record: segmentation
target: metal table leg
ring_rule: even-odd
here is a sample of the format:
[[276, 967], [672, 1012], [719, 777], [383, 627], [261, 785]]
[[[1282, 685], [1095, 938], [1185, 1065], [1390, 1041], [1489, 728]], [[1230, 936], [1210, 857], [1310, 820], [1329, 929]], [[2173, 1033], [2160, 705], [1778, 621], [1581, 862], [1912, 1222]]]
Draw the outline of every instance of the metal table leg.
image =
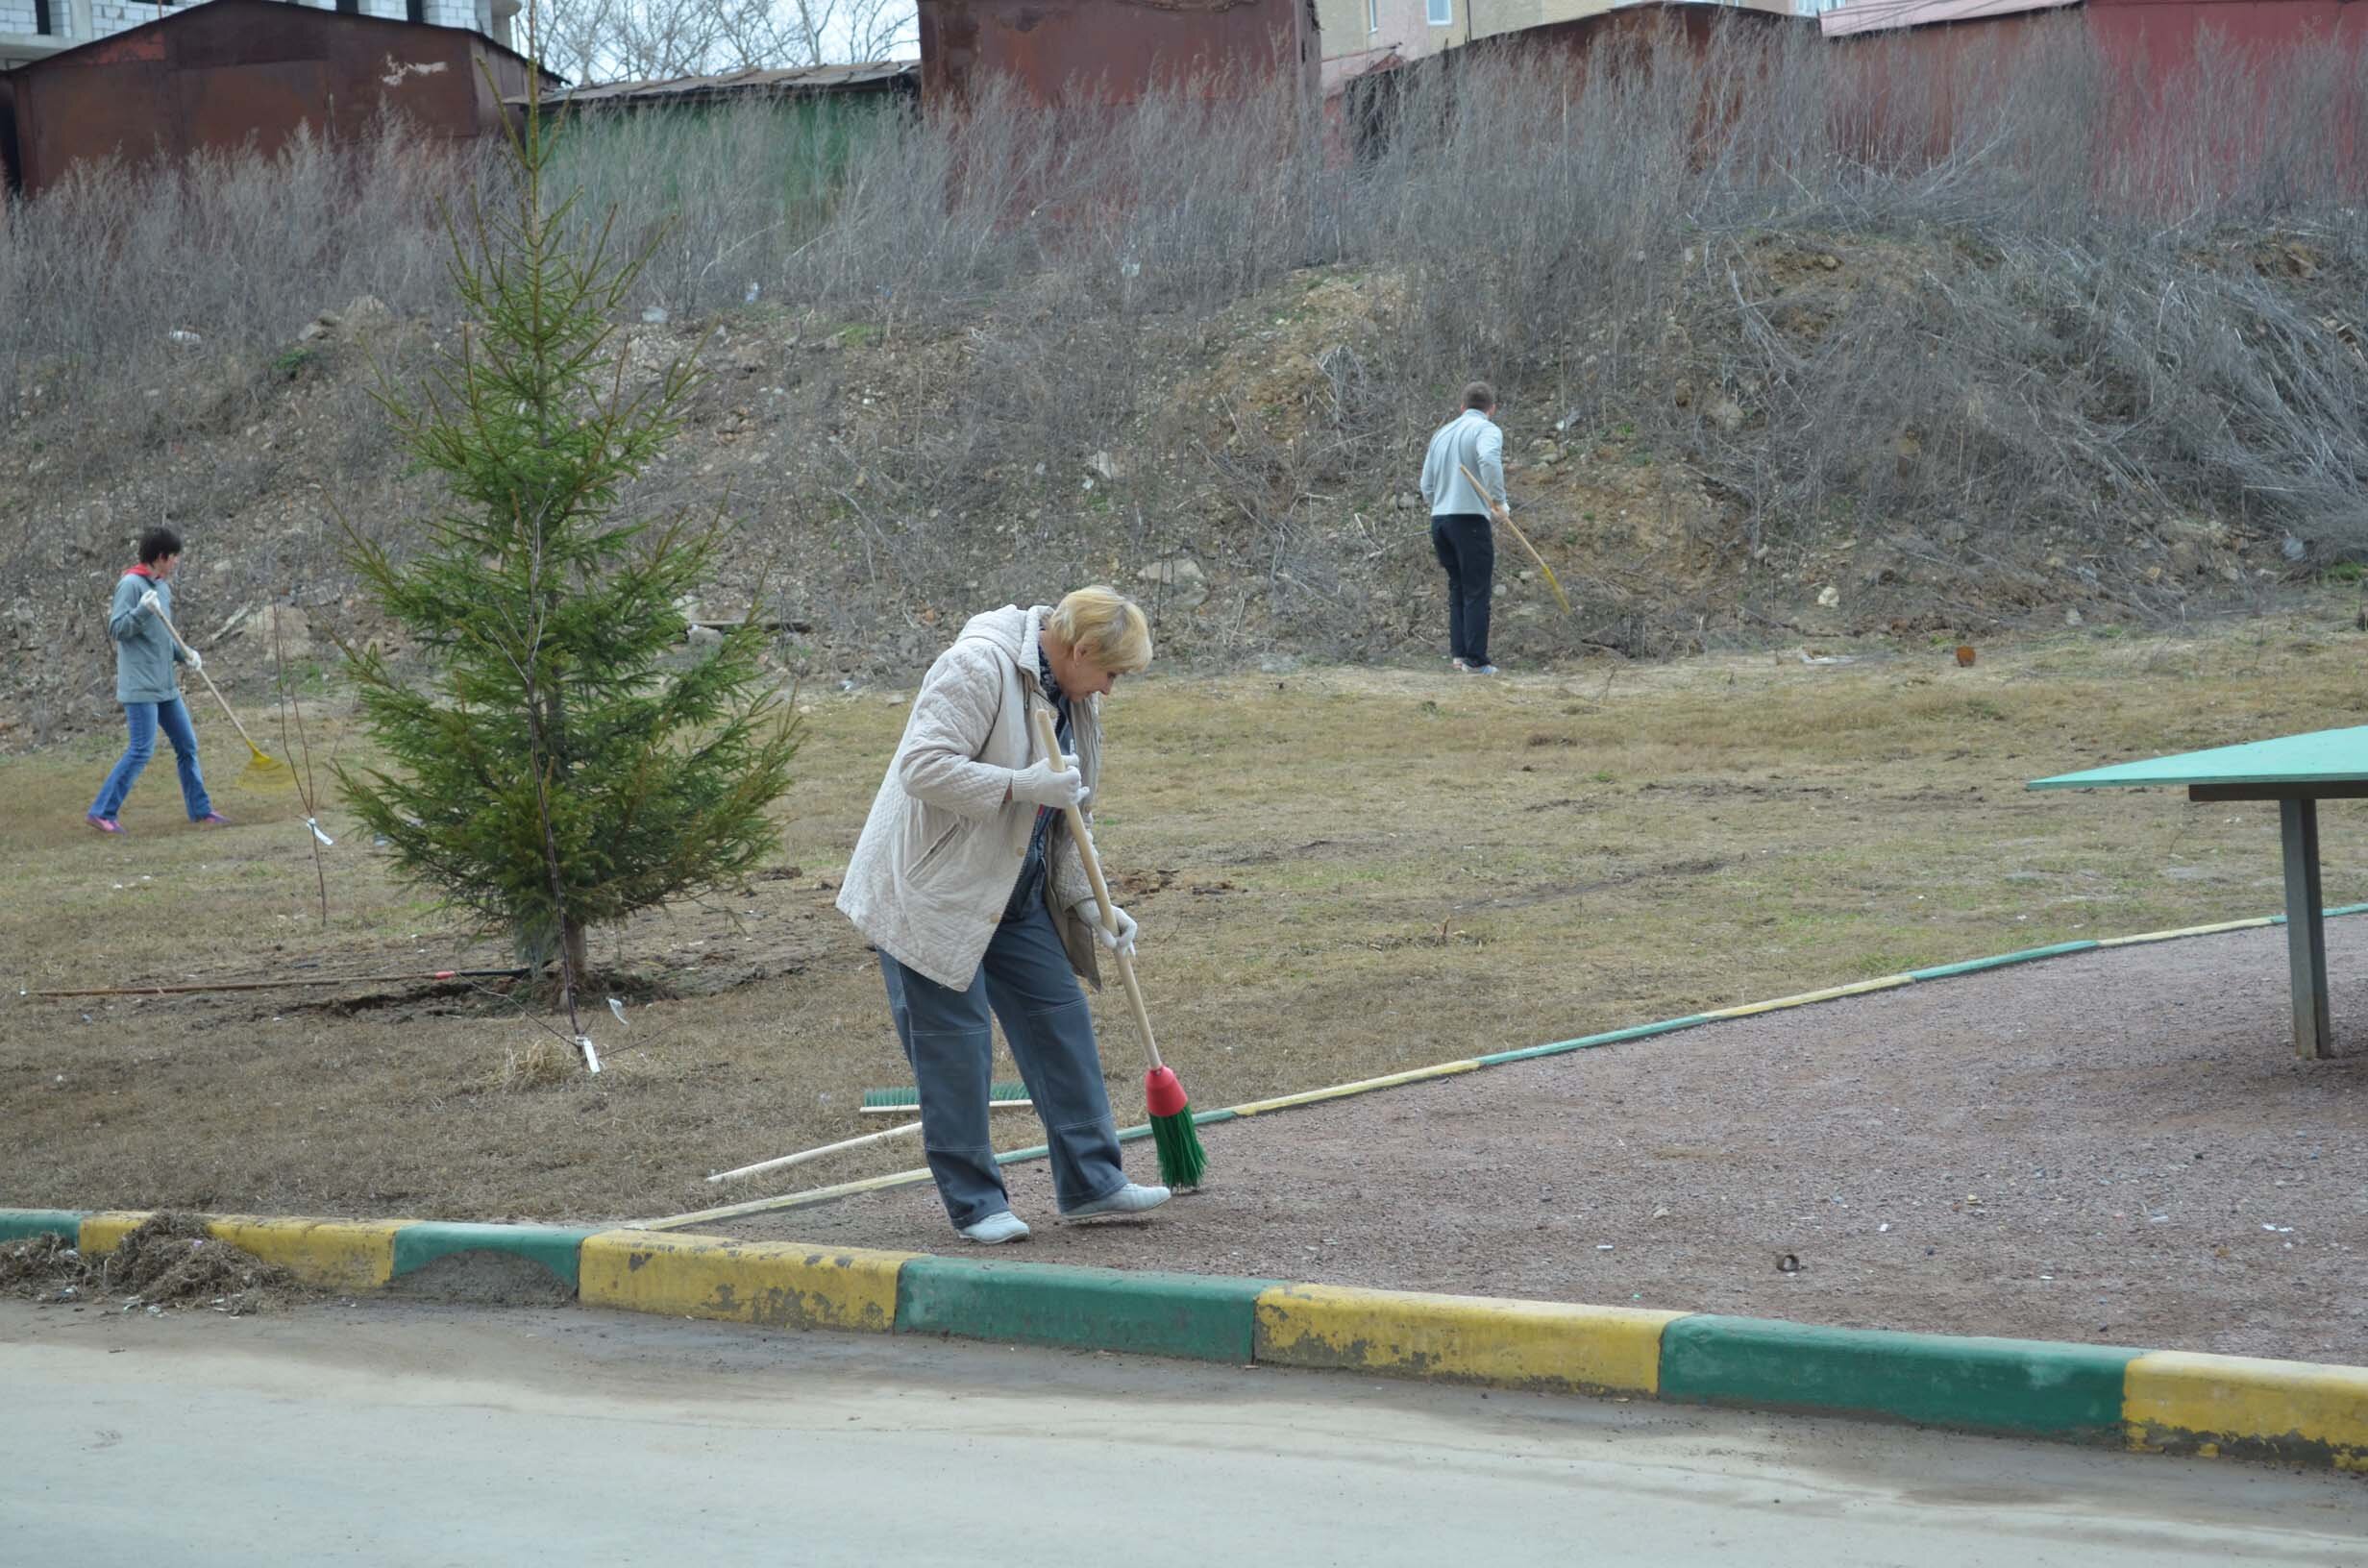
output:
[[2280, 800], [2286, 915], [2293, 1010], [2294, 1041], [2299, 1055], [2307, 1060], [2332, 1055], [2326, 966], [2316, 799]]

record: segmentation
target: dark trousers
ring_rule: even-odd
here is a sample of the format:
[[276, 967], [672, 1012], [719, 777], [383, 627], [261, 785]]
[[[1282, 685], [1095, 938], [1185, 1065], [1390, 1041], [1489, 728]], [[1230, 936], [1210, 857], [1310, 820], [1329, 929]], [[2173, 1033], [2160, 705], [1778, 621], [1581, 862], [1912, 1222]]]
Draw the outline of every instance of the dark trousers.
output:
[[1432, 537], [1435, 552], [1447, 576], [1450, 653], [1476, 667], [1491, 663], [1488, 653], [1494, 549], [1491, 519], [1478, 514], [1443, 514], [1432, 518]]

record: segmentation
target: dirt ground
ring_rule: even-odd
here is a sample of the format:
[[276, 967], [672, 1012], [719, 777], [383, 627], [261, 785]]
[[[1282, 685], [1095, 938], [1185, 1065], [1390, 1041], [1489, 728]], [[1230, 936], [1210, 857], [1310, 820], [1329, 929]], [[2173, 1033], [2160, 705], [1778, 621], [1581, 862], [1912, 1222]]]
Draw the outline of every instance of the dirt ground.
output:
[[[2265, 806], [2198, 807], [2168, 794], [2032, 795], [2022, 783], [2045, 772], [2367, 719], [2350, 600], [2170, 639], [2079, 635], [1984, 649], [1970, 670], [1940, 649], [1896, 645], [1826, 667], [1766, 654], [1637, 665], [1606, 660], [1480, 683], [1425, 666], [1299, 667], [1219, 677], [1151, 674], [1114, 701], [1100, 847], [1145, 930], [1141, 973], [1163, 1046], [1204, 1109], [2020, 947], [2265, 914], [2280, 906], [2276, 814]], [[601, 935], [589, 1026], [609, 1070], [534, 1085], [504, 1067], [550, 1038], [551, 1010], [493, 986], [424, 981], [53, 1000], [14, 992], [151, 982], [209, 986], [507, 963], [402, 884], [330, 797], [326, 925], [300, 802], [233, 783], [245, 752], [218, 717], [199, 723], [234, 828], [201, 832], [177, 821], [169, 764], [153, 767], [127, 813], [134, 836], [103, 841], [79, 820], [114, 747], [92, 739], [1, 761], [0, 1204], [590, 1223], [676, 1213], [755, 1192], [708, 1186], [705, 1174], [889, 1126], [855, 1111], [865, 1090], [905, 1085], [872, 956], [832, 904], [837, 879], [909, 701], [909, 687], [807, 697], [808, 738], [780, 814], [785, 843], [749, 886]], [[1698, 1280], [1568, 1282], [1589, 1299], [1785, 1311], [1834, 1277], [1835, 1258], [1759, 1214], [1731, 1237], [1672, 1178], [1637, 1216], [1713, 1262]], [[1559, 1115], [1537, 1157], [1475, 1156], [1460, 1164], [1541, 1165], [1520, 1249], [1490, 1244], [1492, 1259], [1584, 1249], [1593, 1269], [1643, 1242], [1545, 1231], [1611, 1139], [1691, 1076], [1628, 1091], [1617, 1117]], [[1347, 1174], [1256, 1182], [1214, 1129], [1221, 1187], [1174, 1213], [1221, 1212], [1232, 1192], [1308, 1217], [1289, 1247], [1210, 1265], [1319, 1279], [1376, 1187]], [[1480, 1224], [1433, 1208], [1406, 1221], [1408, 1256], [1455, 1264], [1454, 1288], [1533, 1288], [1535, 1281], [1479, 1266]], [[2327, 901], [2368, 899], [2368, 803], [2331, 802], [2323, 821]], [[1972, 1115], [1930, 1133], [1932, 1169], [1989, 1174], [1952, 1188], [1992, 1203], [2030, 1168], [1979, 1162]], [[1707, 1047], [1692, 1036], [1534, 1071], [1593, 1105], [1594, 1075], [1694, 1060]], [[1679, 1170], [1722, 1171], [1763, 1133], [1690, 1129], [1653, 1137]], [[1095, 999], [1114, 1103], [1140, 1105], [1140, 1067], [1117, 992]], [[802, 1167], [802, 1187], [911, 1167], [914, 1149], [891, 1144]], [[1791, 1123], [1866, 1138], [1839, 1089], [1805, 1098]], [[313, 709], [314, 753], [363, 746], [332, 698]], [[1338, 1113], [1361, 1117], [1485, 1091], [1475, 1082]], [[944, 1224], [924, 1201], [896, 1245], [931, 1244]], [[2274, 959], [2253, 974], [2271, 1031], [2282, 986]], [[2031, 1168], [2076, 1169], [2074, 1132]], [[2280, 1046], [2220, 1059], [2291, 1072]], [[1800, 1253], [1803, 1277], [1774, 1275], [1776, 1250]], [[2103, 1122], [2094, 1162], [2129, 1136]], [[1432, 1184], [1482, 1180], [1443, 1165]]]
[[[2368, 1364], [2368, 917], [2329, 924], [2338, 1060], [2305, 1064], [2292, 1054], [2282, 927], [2080, 954], [1472, 1073], [1205, 1128], [1209, 1183], [1144, 1221], [1057, 1225], [1045, 1164], [1008, 1167], [1015, 1211], [1036, 1225], [1028, 1241], [989, 1254], [953, 1236], [928, 1185], [699, 1228], [739, 1236], [1089, 1264], [1773, 1316], [1836, 1325], [2035, 1337]], [[1006, 1147], [1041, 1136], [1024, 1113], [1002, 1113]], [[1152, 1151], [1131, 1145], [1130, 1173], [1156, 1180]]]

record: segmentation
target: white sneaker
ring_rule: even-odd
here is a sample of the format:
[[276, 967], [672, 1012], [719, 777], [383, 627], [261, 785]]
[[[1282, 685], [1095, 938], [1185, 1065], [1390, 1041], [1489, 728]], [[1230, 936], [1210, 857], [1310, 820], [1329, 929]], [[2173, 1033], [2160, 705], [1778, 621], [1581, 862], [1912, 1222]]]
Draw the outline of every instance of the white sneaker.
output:
[[1130, 1182], [1110, 1194], [1069, 1211], [1062, 1216], [1066, 1219], [1076, 1219], [1118, 1213], [1136, 1213], [1155, 1208], [1169, 1200], [1172, 1194], [1168, 1188], [1161, 1186], [1142, 1186]]
[[1024, 1239], [1030, 1235], [1030, 1228], [1007, 1209], [991, 1214], [976, 1222], [959, 1229], [959, 1234], [978, 1244], [991, 1245]]

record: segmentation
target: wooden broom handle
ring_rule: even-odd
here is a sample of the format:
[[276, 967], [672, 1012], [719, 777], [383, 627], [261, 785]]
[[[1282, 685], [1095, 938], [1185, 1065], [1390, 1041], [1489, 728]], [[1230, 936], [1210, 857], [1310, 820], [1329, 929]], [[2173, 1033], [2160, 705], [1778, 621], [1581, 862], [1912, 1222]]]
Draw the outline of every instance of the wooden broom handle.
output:
[[[1098, 902], [1102, 929], [1115, 935], [1114, 906], [1080, 808], [1072, 806], [1064, 808], [1068, 826], [1078, 848], [1082, 864]], [[1129, 956], [1121, 950], [1112, 952], [1152, 1070], [1163, 1066], [1150, 1021]], [[1065, 771], [1053, 718], [1048, 708], [1030, 701], [1029, 710], [1038, 742], [1046, 751], [1049, 768], [1056, 772]], [[1048, 878], [1053, 874], [1050, 866], [1047, 867]]]

